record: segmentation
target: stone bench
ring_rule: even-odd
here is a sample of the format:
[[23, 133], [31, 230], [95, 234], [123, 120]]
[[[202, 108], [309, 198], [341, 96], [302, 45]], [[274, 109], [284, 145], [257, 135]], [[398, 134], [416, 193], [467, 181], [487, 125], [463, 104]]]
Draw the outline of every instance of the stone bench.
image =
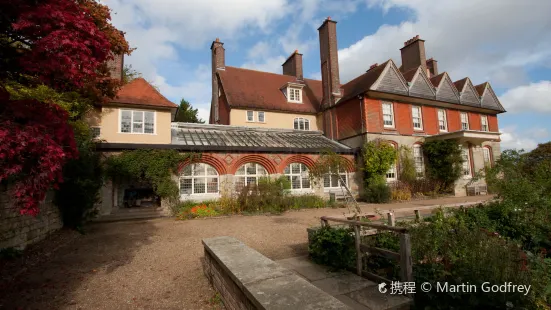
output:
[[210, 283], [219, 294], [224, 303], [226, 309], [351, 309], [334, 297], [326, 293], [306, 280], [298, 276], [294, 272], [283, 267], [236, 239], [231, 237], [217, 237], [202, 240], [205, 254], [203, 265], [204, 272]]

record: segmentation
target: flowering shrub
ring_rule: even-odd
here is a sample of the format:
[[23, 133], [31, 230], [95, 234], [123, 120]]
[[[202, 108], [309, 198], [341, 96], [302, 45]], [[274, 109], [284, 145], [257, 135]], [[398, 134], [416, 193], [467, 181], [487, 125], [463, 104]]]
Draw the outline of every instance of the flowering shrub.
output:
[[218, 215], [217, 211], [215, 209], [204, 204], [200, 205], [197, 205], [191, 209], [191, 214], [195, 217], [209, 217]]
[[20, 207], [21, 214], [35, 215], [39, 213], [38, 205], [45, 197], [46, 193], [52, 186], [57, 189], [59, 183], [63, 182], [62, 171], [63, 165], [69, 160], [79, 157], [72, 128], [68, 123], [68, 113], [57, 105], [33, 100], [9, 100], [9, 95], [4, 90], [0, 89], [0, 150], [0, 182], [9, 181], [13, 186], [13, 194], [15, 201]]

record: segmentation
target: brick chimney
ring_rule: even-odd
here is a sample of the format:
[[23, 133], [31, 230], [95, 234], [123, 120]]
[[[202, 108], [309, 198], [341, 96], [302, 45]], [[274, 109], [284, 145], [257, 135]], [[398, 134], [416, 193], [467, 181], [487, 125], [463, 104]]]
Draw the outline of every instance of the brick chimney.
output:
[[429, 77], [435, 76], [439, 74], [438, 70], [437, 61], [432, 58], [431, 58], [426, 61], [427, 70], [430, 72]]
[[342, 96], [340, 88], [340, 83], [338, 57], [338, 52], [336, 28], [336, 24], [337, 22], [328, 17], [318, 29], [319, 33], [321, 70], [323, 93], [322, 108], [326, 109], [334, 105]]
[[427, 66], [426, 61], [425, 48], [424, 43], [425, 41], [419, 38], [419, 34], [408, 41], [404, 42], [404, 47], [399, 50], [401, 50], [402, 66], [402, 72], [405, 72], [416, 67], [423, 66], [423, 69], [426, 71]]
[[303, 67], [302, 56], [304, 56], [297, 51], [299, 50], [295, 50], [286, 60], [282, 65], [283, 69], [283, 74], [286, 75], [295, 76], [298, 80], [302, 80], [303, 78]]
[[117, 54], [119, 55], [114, 55], [113, 59], [107, 61], [107, 66], [109, 70], [111, 78], [114, 79], [118, 79], [116, 80], [122, 81], [123, 72], [124, 64], [124, 54]]
[[222, 41], [221, 43], [218, 37], [211, 45], [212, 72], [212, 92], [211, 109], [212, 117], [214, 124], [219, 123], [219, 109], [218, 105], [219, 101], [219, 86], [218, 79], [216, 73], [217, 69], [225, 69], [225, 50]]

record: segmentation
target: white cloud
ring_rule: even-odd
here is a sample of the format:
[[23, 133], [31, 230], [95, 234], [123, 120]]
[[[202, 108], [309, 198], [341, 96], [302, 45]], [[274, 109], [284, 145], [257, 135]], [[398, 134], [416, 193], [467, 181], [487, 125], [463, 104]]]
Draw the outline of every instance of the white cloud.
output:
[[506, 110], [513, 113], [520, 112], [532, 112], [551, 113], [551, 81], [541, 81], [539, 82], [531, 83], [528, 85], [520, 86], [509, 90], [500, 96], [500, 100]]
[[516, 126], [509, 126], [501, 129], [501, 150], [514, 149], [518, 149], [516, 150], [524, 149], [525, 151], [529, 151], [537, 147], [538, 143], [534, 138], [541, 139], [547, 137], [548, 133], [546, 129], [540, 128], [533, 128], [519, 133]]
[[483, 2], [476, 0], [455, 0], [439, 1], [437, 5], [433, 0], [366, 0], [368, 6], [374, 8], [379, 7], [385, 10], [394, 8], [407, 10], [413, 14], [412, 19], [397, 25], [383, 25], [374, 33], [365, 37], [354, 44], [339, 51], [339, 57], [341, 73], [341, 80], [345, 82], [364, 72], [373, 63], [386, 61], [389, 57], [401, 64], [399, 48], [403, 47], [403, 42], [418, 34], [426, 41], [427, 57], [433, 57], [438, 60], [440, 71], [448, 71], [455, 81], [469, 75], [475, 84], [490, 80], [495, 87], [508, 87], [524, 79], [524, 67], [551, 61], [551, 25], [548, 21], [548, 13], [551, 9], [551, 2], [544, 0], [529, 0], [520, 2], [511, 0], [487, 0]]
[[277, 56], [273, 57], [270, 57], [263, 59], [260, 61], [250, 61], [243, 64], [242, 67], [244, 68], [267, 72], [280, 73], [282, 72], [282, 67], [281, 67], [284, 62], [286, 58], [283, 56]]

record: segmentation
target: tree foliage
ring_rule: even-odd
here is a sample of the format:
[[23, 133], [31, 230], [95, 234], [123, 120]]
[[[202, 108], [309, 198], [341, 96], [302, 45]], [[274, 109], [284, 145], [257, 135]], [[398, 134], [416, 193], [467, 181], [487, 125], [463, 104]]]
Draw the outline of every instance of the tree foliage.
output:
[[174, 150], [133, 150], [131, 151], [125, 151], [118, 155], [109, 157], [106, 162], [106, 172], [108, 177], [116, 181], [121, 177], [127, 177], [145, 181], [151, 184], [156, 194], [162, 198], [175, 199], [178, 197], [178, 185], [172, 180], [172, 176], [178, 173], [178, 168], [185, 162], [195, 159], [198, 155], [190, 154], [182, 154]]
[[69, 160], [77, 157], [78, 153], [74, 138], [73, 130], [68, 123], [68, 113], [57, 105], [33, 100], [10, 100], [7, 91], [0, 89], [0, 146], [0, 182], [10, 181], [13, 185], [14, 196], [16, 203], [20, 205], [22, 214], [36, 215], [39, 211], [38, 207], [51, 185], [55, 188], [63, 181], [62, 172], [63, 165]]
[[397, 150], [389, 143], [380, 139], [375, 139], [365, 143], [363, 147], [363, 152], [362, 152], [364, 164], [363, 170], [367, 179], [379, 178], [383, 178], [391, 167], [396, 163], [397, 157]]
[[0, 79], [23, 80], [27, 83], [43, 83], [56, 89], [65, 90], [79, 90], [98, 97], [102, 95], [114, 96], [119, 81], [110, 79], [106, 61], [116, 54], [127, 54], [131, 51], [122, 33], [111, 25], [109, 7], [92, 0], [1, 0], [0, 5], [0, 74]]
[[417, 178], [417, 174], [415, 166], [415, 162], [413, 156], [412, 149], [404, 145], [400, 147], [400, 163], [399, 180], [408, 184], [414, 183]]
[[423, 151], [427, 161], [426, 171], [428, 177], [441, 183], [441, 188], [448, 189], [453, 185], [455, 181], [459, 179], [462, 174], [462, 165], [463, 161], [462, 154], [462, 149], [457, 140], [452, 139], [448, 140], [440, 140], [425, 142], [423, 145]]
[[134, 80], [134, 79], [142, 77], [142, 74], [134, 69], [133, 69], [131, 65], [125, 65], [123, 69], [122, 78], [122, 83], [125, 84], [126, 84]]
[[180, 102], [179, 108], [177, 114], [175, 118], [175, 121], [179, 122], [196, 123], [204, 123], [205, 121], [199, 118], [198, 113], [198, 109], [194, 109], [189, 102], [182, 98]]

